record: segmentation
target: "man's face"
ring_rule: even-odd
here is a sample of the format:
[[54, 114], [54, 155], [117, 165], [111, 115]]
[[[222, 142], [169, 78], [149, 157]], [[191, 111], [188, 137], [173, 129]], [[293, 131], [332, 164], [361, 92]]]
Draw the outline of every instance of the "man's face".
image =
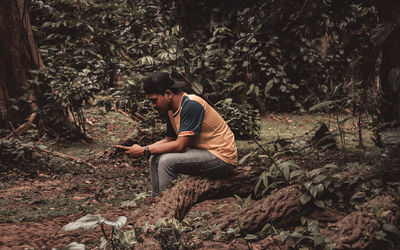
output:
[[170, 101], [171, 99], [169, 95], [165, 94], [164, 95], [158, 94], [147, 94], [147, 98], [151, 101], [153, 109], [156, 109], [160, 114], [161, 115], [165, 115], [167, 112], [169, 108]]

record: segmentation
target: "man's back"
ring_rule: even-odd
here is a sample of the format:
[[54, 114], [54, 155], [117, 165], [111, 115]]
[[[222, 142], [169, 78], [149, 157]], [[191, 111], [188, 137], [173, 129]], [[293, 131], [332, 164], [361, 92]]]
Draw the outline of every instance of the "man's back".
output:
[[[233, 133], [232, 132], [227, 124], [214, 108], [209, 105], [204, 99], [196, 95], [185, 95], [182, 98], [181, 105], [175, 113], [169, 112], [169, 116], [170, 124], [175, 134], [179, 136], [195, 136], [191, 142], [191, 147], [205, 149], [212, 153], [222, 160], [233, 165], [237, 165], [238, 161], [237, 151]], [[167, 133], [172, 132], [167, 129]]]

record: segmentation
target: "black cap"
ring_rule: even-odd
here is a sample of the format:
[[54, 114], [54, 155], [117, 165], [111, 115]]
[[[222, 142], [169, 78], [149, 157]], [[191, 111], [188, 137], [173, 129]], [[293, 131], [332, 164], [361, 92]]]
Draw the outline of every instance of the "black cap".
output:
[[177, 89], [181, 88], [185, 86], [185, 82], [181, 81], [175, 81], [171, 78], [169, 73], [167, 72], [154, 72], [153, 74], [152, 72], [144, 82], [143, 88], [146, 94], [147, 93], [156, 93], [163, 94], [166, 89]]

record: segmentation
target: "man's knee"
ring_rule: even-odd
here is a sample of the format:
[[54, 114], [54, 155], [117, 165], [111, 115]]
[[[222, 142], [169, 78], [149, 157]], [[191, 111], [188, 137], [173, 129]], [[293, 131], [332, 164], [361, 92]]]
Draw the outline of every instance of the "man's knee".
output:
[[150, 155], [149, 162], [150, 169], [155, 170], [157, 171], [158, 167], [158, 162], [160, 155], [152, 155], [151, 157]]
[[171, 157], [171, 154], [164, 154], [160, 156], [158, 163], [158, 170], [161, 171], [167, 172], [169, 174], [175, 175], [177, 171], [176, 169], [177, 163], [174, 158], [175, 157]]

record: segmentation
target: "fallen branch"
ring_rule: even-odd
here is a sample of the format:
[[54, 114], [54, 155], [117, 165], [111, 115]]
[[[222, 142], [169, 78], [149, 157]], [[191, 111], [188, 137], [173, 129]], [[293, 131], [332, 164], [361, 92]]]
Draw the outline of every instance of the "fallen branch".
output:
[[[8, 122], [12, 130], [12, 133], [9, 134], [9, 136], [13, 134], [19, 139], [21, 139], [19, 135], [17, 134], [13, 125], [10, 120], [9, 122]], [[5, 139], [10, 139], [6, 137]]]
[[13, 127], [12, 128], [13, 131], [4, 138], [2, 139], [9, 139], [13, 135], [17, 136], [19, 138], [20, 134], [21, 135], [30, 128], [34, 121], [36, 117], [37, 113], [35, 112], [36, 113], [32, 113], [28, 121], [24, 123], [16, 129], [15, 130], [11, 123], [9, 124]]
[[36, 148], [39, 143], [45, 138], [47, 134], [45, 134], [34, 144], [33, 149]]
[[66, 159], [70, 160], [84, 163], [93, 168], [97, 168], [97, 167], [90, 163], [86, 161], [76, 157], [72, 156], [56, 151], [52, 151], [47, 149], [39, 148], [31, 148], [36, 150], [38, 150], [37, 149], [41, 151], [52, 155], [55, 156]]
[[125, 116], [131, 119], [134, 119], [136, 121], [140, 121], [140, 119], [135, 116], [132, 116], [125, 112], [119, 109], [116, 109], [116, 110]]

